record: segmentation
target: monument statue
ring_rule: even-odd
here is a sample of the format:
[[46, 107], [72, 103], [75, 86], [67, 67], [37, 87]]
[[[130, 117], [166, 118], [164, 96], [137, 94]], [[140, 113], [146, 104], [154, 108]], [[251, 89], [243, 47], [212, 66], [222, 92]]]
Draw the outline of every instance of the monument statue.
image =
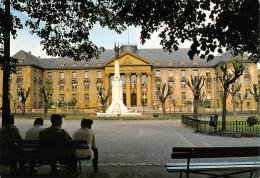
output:
[[114, 78], [112, 82], [112, 102], [108, 109], [107, 108], [106, 113], [114, 113], [116, 114], [129, 113], [129, 111], [126, 107], [123, 102], [123, 91], [122, 82], [120, 78], [119, 63], [119, 45], [118, 48], [115, 44], [115, 55], [114, 66], [115, 71]]

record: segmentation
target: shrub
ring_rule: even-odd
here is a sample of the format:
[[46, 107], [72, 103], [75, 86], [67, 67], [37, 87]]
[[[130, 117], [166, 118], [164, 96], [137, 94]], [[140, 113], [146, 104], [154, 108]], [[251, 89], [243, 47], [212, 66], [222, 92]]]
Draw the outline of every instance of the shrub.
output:
[[256, 123], [257, 125], [258, 119], [256, 116], [250, 116], [249, 118], [248, 116], [247, 122], [250, 127], [255, 125]]
[[158, 117], [158, 114], [153, 114], [153, 117]]
[[66, 114], [62, 114], [60, 115], [64, 118], [66, 118]]

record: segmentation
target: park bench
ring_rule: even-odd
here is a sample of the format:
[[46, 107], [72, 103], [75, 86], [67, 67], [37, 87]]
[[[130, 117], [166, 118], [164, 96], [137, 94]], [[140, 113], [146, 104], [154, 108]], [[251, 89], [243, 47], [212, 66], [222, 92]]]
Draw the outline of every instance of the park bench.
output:
[[[50, 165], [49, 158], [50, 160], [52, 155], [53, 157], [53, 152], [54, 148], [50, 147], [42, 147], [40, 144], [39, 140], [0, 140], [0, 163], [4, 165], [10, 166], [11, 170], [12, 173], [13, 171], [13, 165], [17, 163], [16, 162], [20, 161], [27, 162], [33, 160], [37, 160], [37, 166], [46, 165]], [[85, 159], [85, 160], [89, 160], [90, 158], [89, 157], [83, 158], [77, 158], [75, 154], [75, 150], [78, 149], [88, 149], [87, 141], [77, 140], [71, 140], [73, 141], [69, 141], [63, 146], [59, 146], [64, 149], [62, 149], [56, 150], [55, 157], [58, 161], [58, 165], [56, 166], [62, 166], [63, 163], [59, 161], [65, 158], [64, 155], [68, 155], [69, 153], [67, 152], [71, 151], [72, 157], [68, 158], [69, 159], [73, 158], [76, 159], [79, 164], [79, 170], [81, 174], [81, 161]], [[49, 153], [51, 152], [52, 154]], [[71, 160], [66, 160], [69, 161]]]
[[[254, 171], [259, 171], [260, 165], [260, 161], [245, 161], [242, 159], [236, 162], [214, 162], [214, 159], [210, 161], [209, 158], [240, 157], [255, 157], [260, 155], [260, 147], [173, 147], [171, 157], [173, 159], [184, 159], [188, 161], [184, 163], [168, 163], [165, 165], [168, 172], [180, 172], [180, 177], [182, 177], [182, 172], [186, 172], [186, 177], [188, 178], [190, 173], [200, 174], [209, 176], [214, 177], [229, 177], [233, 175], [249, 172], [251, 178]], [[229, 172], [221, 175], [215, 174], [216, 171], [225, 171]], [[206, 159], [200, 159], [200, 162], [193, 162], [191, 164], [191, 158], [196, 160], [196, 161], [200, 158], [208, 158]]]

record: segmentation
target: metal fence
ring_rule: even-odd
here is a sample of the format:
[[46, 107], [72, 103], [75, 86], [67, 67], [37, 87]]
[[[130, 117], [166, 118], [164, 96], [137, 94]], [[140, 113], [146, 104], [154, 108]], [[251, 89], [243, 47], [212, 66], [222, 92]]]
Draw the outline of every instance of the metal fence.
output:
[[[226, 121], [225, 123], [221, 121], [213, 121], [215, 122], [209, 121], [199, 120], [192, 118], [188, 116], [182, 116], [182, 124], [186, 126], [187, 127], [195, 129], [196, 132], [212, 135], [229, 136], [241, 137], [242, 136], [255, 136], [260, 137], [260, 123], [258, 123], [250, 127], [246, 121]], [[224, 124], [226, 128], [225, 130], [222, 129]]]

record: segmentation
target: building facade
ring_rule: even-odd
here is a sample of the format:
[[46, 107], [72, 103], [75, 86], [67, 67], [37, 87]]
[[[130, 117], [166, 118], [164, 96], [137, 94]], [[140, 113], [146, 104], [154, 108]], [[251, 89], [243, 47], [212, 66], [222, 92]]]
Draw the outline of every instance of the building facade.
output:
[[[166, 104], [167, 109], [173, 108], [173, 104], [172, 99], [176, 100], [175, 104], [177, 111], [187, 111], [186, 103], [192, 103], [193, 99], [193, 95], [186, 83], [190, 76], [203, 75], [206, 79], [202, 91], [205, 100], [207, 100], [212, 108], [219, 108], [223, 105], [219, 94], [222, 88], [220, 83], [216, 78], [216, 68], [221, 61], [225, 60], [229, 60], [233, 57], [228, 54], [217, 56], [210, 62], [195, 56], [193, 61], [188, 58], [188, 49], [181, 49], [170, 54], [165, 52], [161, 49], [139, 49], [133, 45], [126, 45], [121, 47], [119, 62], [120, 62], [120, 73], [123, 84], [123, 94], [124, 104], [130, 109], [138, 109], [142, 108], [142, 104], [141, 99], [146, 99], [145, 107], [161, 110], [160, 104], [156, 98], [156, 94], [157, 85], [161, 86], [165, 83], [171, 87], [172, 95], [167, 99]], [[74, 97], [77, 101], [76, 107], [83, 109], [96, 109], [100, 105], [99, 101], [98, 90], [101, 87], [106, 92], [112, 93], [112, 82], [114, 74], [114, 60], [115, 54], [113, 49], [108, 49], [101, 54], [100, 59], [92, 59], [89, 61], [82, 61], [76, 62], [67, 57], [61, 58], [41, 58], [33, 55], [22, 50], [13, 56], [19, 60], [17, 67], [17, 73], [11, 75], [11, 94], [13, 99], [17, 99], [16, 108], [21, 109], [22, 105], [17, 94], [18, 88], [31, 88], [31, 92], [26, 102], [26, 109], [39, 109], [43, 107], [42, 99], [40, 96], [40, 87], [43, 86], [53, 91], [53, 94], [47, 98], [54, 103], [61, 102], [65, 103], [69, 101]], [[235, 83], [241, 83], [242, 87], [235, 97], [237, 108], [241, 108], [238, 98], [238, 94], [247, 95], [246, 99], [242, 105], [243, 110], [255, 109], [256, 105], [253, 97], [250, 93], [250, 89], [253, 88], [253, 84], [258, 84], [258, 73], [256, 64], [245, 59], [243, 62], [245, 66], [245, 71]], [[227, 102], [227, 108], [232, 110], [233, 104], [229, 95]], [[112, 97], [110, 96], [106, 106], [110, 105]], [[0, 71], [0, 79], [2, 80], [2, 71]], [[15, 108], [11, 101], [11, 109]], [[4, 81], [0, 81], [1, 86]]]

